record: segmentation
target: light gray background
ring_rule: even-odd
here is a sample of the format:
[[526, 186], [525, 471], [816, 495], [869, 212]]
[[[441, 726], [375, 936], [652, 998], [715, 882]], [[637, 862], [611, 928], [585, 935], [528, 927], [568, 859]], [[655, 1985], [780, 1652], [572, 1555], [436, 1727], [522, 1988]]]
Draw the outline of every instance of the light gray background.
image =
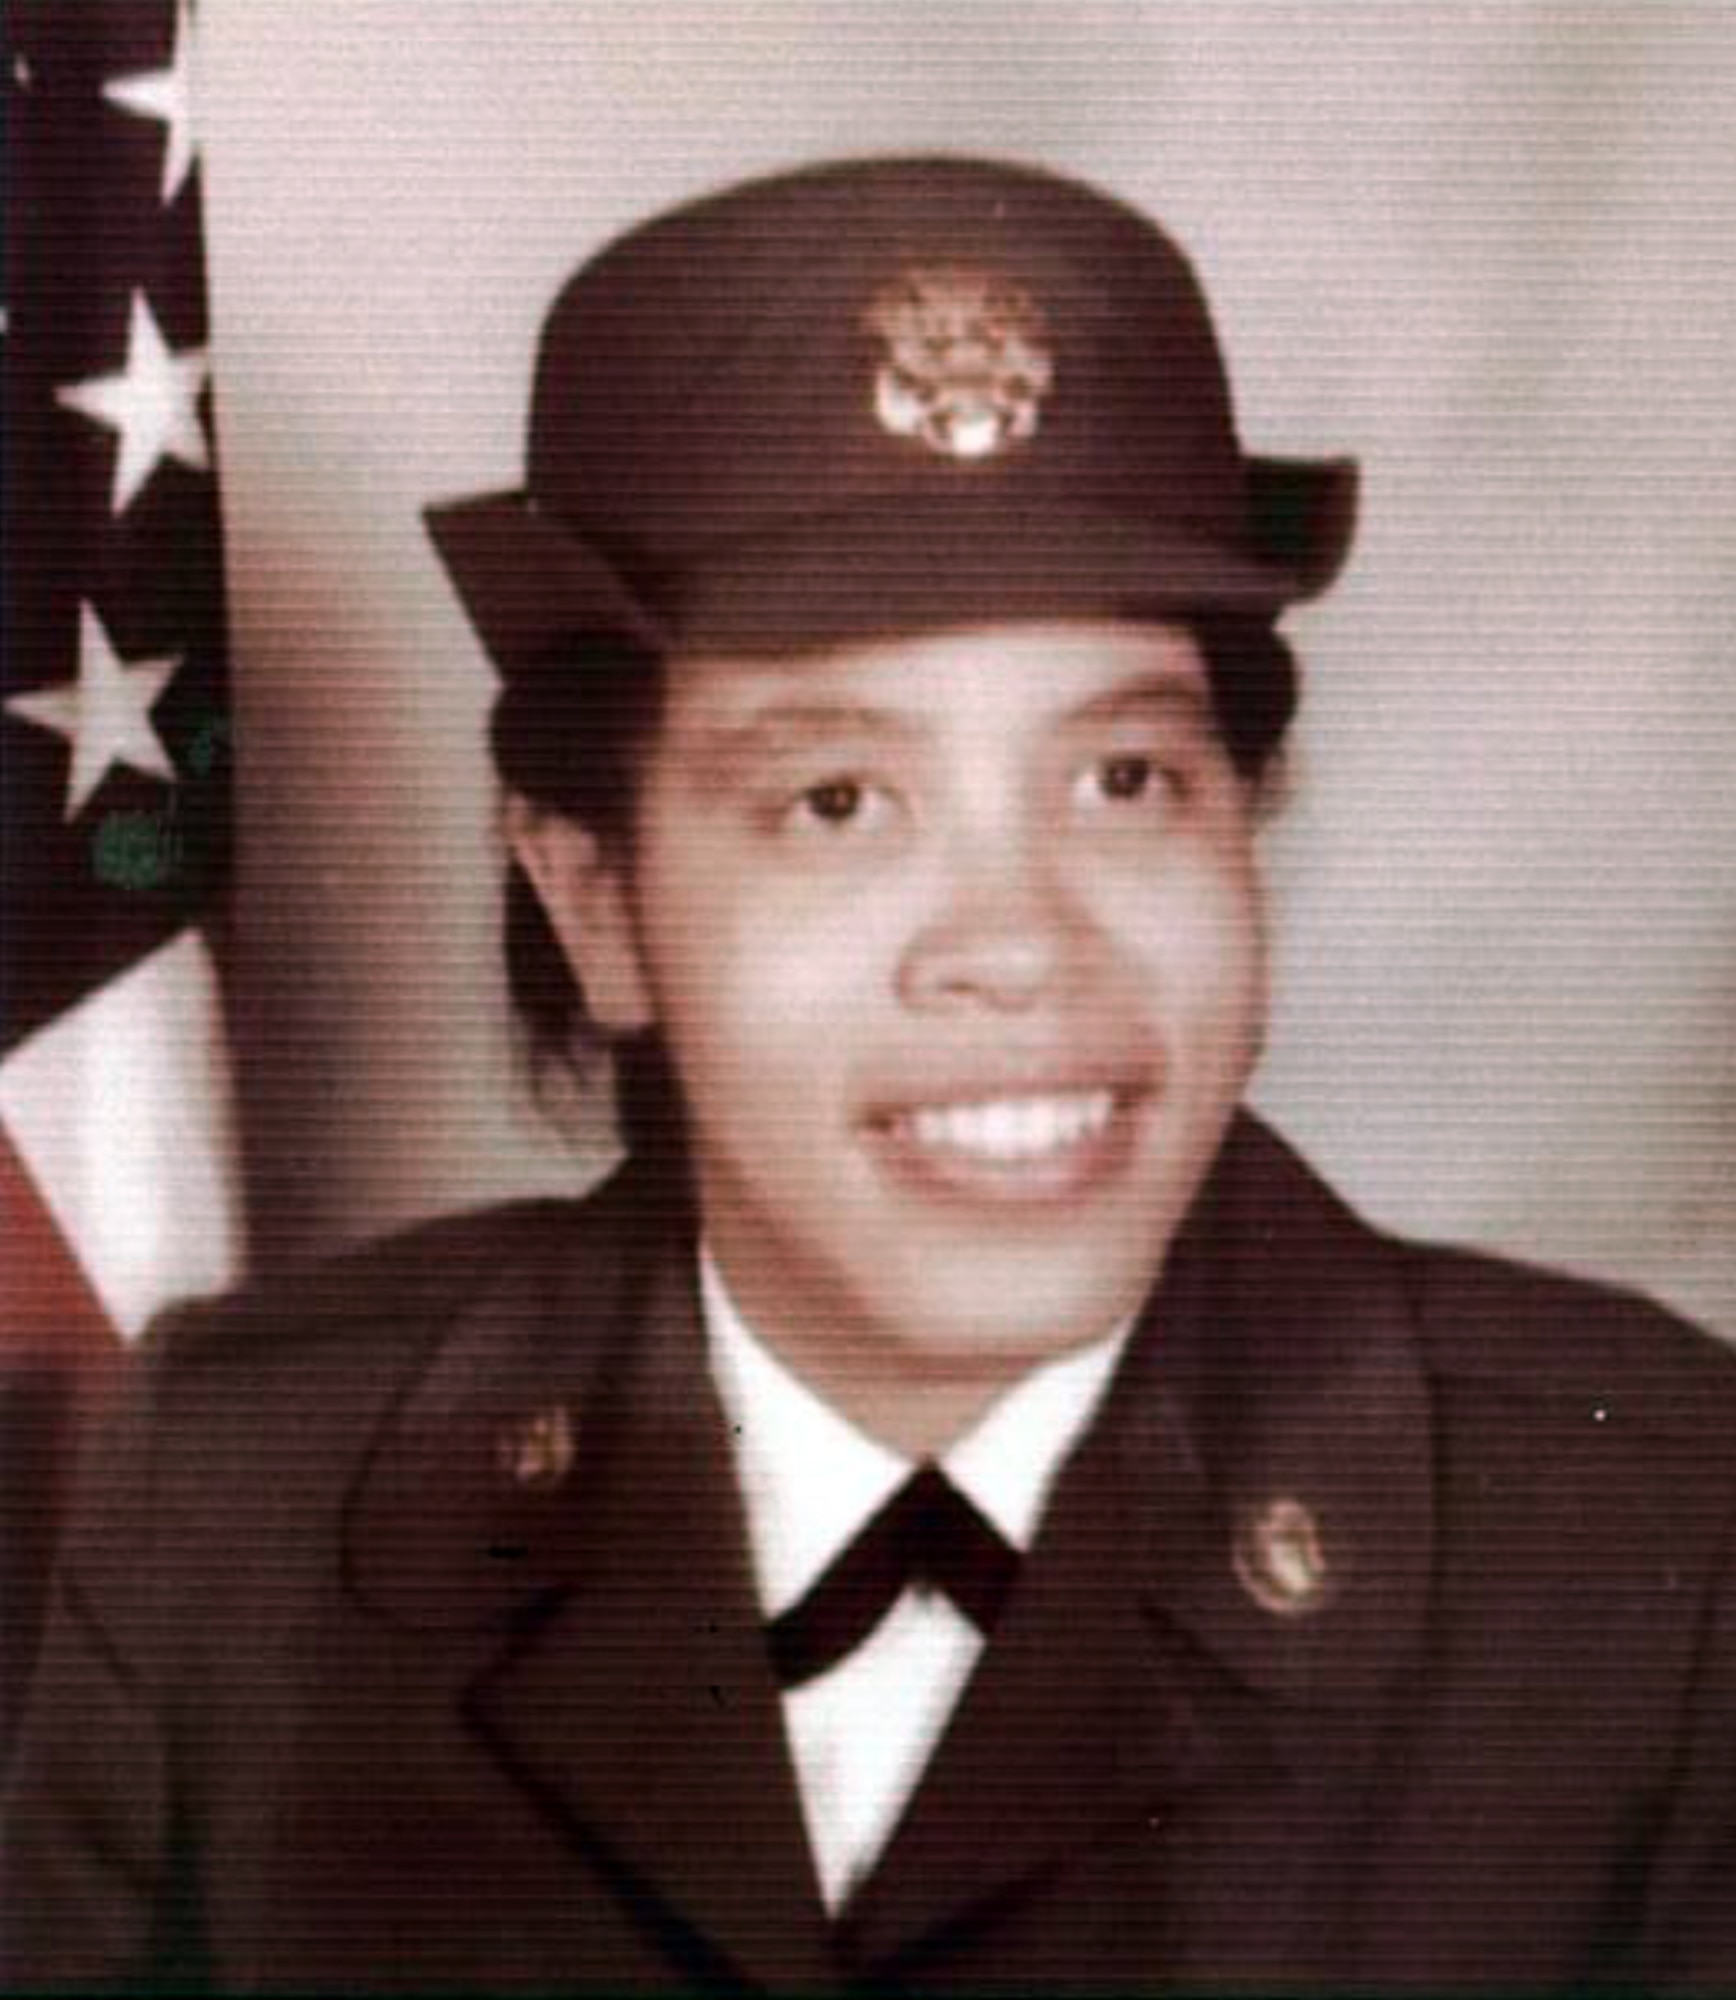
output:
[[1270, 843], [1281, 928], [1278, 1016], [1256, 1099], [1376, 1219], [1631, 1279], [1736, 1333], [1736, 144], [1736, 8], [1714, 4], [1224, 4], [1224, 0], [750, 0], [203, 0], [202, 130], [241, 730], [240, 1040], [261, 1256], [271, 1262], [455, 1203], [581, 1181], [598, 1152], [556, 1142], [515, 1083], [496, 959], [497, 848], [481, 732], [491, 681], [417, 524], [424, 500], [516, 481], [531, 346], [550, 295], [580, 258], [648, 211], [742, 174], [845, 151], [936, 147], [1020, 156], [1094, 177], [1165, 219], [1201, 265], [1231, 354], [1244, 436], [1258, 449], [1357, 452], [1366, 466], [1365, 526], [1346, 581], [1292, 626], [1309, 666], [1292, 802]]

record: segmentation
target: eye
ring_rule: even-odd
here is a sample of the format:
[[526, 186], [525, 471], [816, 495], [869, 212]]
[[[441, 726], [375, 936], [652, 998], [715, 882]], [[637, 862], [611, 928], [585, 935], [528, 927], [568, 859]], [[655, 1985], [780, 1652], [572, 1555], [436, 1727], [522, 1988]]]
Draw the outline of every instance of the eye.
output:
[[1180, 776], [1150, 752], [1118, 752], [1096, 759], [1080, 775], [1075, 788], [1079, 803], [1089, 808], [1118, 805], [1163, 805], [1174, 802], [1184, 789]]
[[1104, 798], [1120, 801], [1130, 801], [1144, 797], [1152, 787], [1157, 776], [1153, 760], [1148, 755], [1126, 754], [1104, 760], [1098, 767], [1097, 778], [1098, 789]]
[[843, 772], [816, 780], [786, 794], [776, 813], [775, 823], [781, 830], [815, 836], [865, 835], [884, 828], [894, 810], [894, 797], [882, 785], [862, 776]]
[[846, 826], [862, 817], [867, 803], [866, 788], [855, 778], [839, 777], [825, 780], [806, 788], [798, 797], [795, 808], [798, 814], [809, 821], [828, 826]]

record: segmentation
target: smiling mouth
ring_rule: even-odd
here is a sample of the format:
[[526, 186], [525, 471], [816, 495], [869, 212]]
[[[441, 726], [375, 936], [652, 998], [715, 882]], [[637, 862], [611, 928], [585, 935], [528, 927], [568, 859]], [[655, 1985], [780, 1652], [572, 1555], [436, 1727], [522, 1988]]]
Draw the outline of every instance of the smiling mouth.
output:
[[1109, 1186], [1127, 1170], [1138, 1148], [1147, 1089], [1142, 1085], [1094, 1082], [1084, 1088], [1024, 1090], [891, 1107], [869, 1123], [876, 1155], [895, 1180], [922, 1196], [966, 1204], [977, 1211], [1007, 1208], [1009, 1213], [1048, 1208], [1071, 1214], [1074, 1204]]
[[893, 1119], [893, 1127], [924, 1150], [959, 1155], [993, 1164], [1015, 1164], [1046, 1159], [1074, 1148], [1106, 1131], [1116, 1110], [1116, 1093], [1106, 1088], [1083, 1092], [999, 1097], [975, 1102], [915, 1107]]

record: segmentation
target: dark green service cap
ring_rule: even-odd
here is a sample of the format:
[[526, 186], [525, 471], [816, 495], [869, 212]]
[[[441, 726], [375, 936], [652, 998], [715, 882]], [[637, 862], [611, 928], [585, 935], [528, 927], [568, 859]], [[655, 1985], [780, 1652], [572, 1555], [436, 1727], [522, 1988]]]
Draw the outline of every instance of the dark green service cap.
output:
[[559, 293], [541, 332], [523, 487], [432, 506], [425, 519], [474, 626], [503, 673], [523, 671], [578, 634], [617, 635], [668, 651], [777, 651], [992, 618], [1227, 611], [1269, 616], [1324, 589], [1344, 561], [1356, 509], [1354, 464], [1246, 456], [1237, 439], [1225, 370], [1204, 296], [1184, 255], [1147, 217], [1093, 189], [1036, 170], [957, 157], [852, 160], [754, 181], [653, 219], [602, 250]]

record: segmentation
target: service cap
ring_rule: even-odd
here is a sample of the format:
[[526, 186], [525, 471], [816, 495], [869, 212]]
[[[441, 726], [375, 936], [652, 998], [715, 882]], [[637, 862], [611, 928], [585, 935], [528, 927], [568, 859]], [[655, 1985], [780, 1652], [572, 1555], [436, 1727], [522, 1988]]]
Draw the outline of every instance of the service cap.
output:
[[1352, 463], [1247, 456], [1238, 441], [1223, 362], [1204, 296], [1183, 252], [1144, 215], [1092, 188], [1027, 167], [936, 155], [852, 160], [748, 182], [653, 219], [606, 247], [564, 285], [541, 331], [523, 487], [429, 507], [428, 526], [476, 630], [503, 673], [521, 671], [576, 634], [620, 635], [662, 652], [783, 650], [993, 617], [1230, 611], [1268, 616], [1325, 588], [1343, 562], [1353, 524], [1357, 470]]

